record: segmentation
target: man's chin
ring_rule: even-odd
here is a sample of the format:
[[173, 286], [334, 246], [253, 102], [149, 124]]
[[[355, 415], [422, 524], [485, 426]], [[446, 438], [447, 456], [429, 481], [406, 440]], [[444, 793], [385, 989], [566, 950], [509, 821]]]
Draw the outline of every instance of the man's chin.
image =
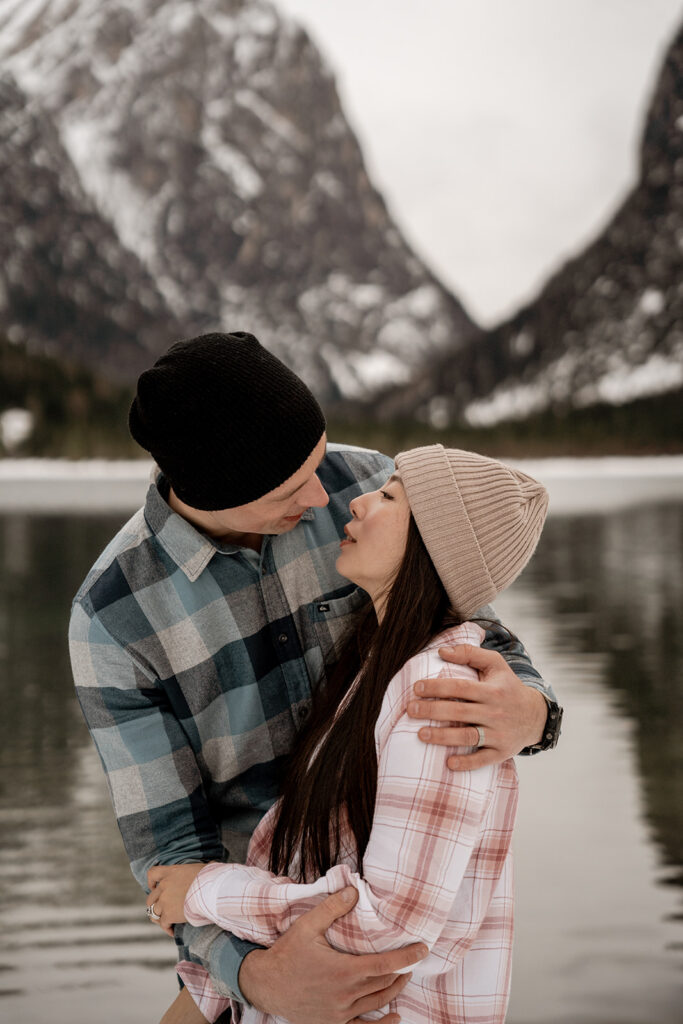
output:
[[279, 534], [289, 532], [295, 528], [301, 520], [303, 512], [294, 517], [284, 517], [275, 524], [272, 530], [272, 533]]

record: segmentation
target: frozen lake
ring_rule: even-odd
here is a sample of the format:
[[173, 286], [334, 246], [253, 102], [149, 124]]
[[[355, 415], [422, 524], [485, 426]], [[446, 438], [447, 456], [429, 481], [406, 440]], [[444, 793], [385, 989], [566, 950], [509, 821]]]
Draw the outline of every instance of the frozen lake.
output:
[[[131, 512], [143, 503], [152, 464], [145, 460], [82, 460], [0, 459], [0, 511], [47, 512]], [[540, 479], [549, 490], [552, 513], [569, 513], [621, 508], [648, 500], [683, 498], [683, 454], [646, 457], [567, 458], [528, 460], [513, 463]]]

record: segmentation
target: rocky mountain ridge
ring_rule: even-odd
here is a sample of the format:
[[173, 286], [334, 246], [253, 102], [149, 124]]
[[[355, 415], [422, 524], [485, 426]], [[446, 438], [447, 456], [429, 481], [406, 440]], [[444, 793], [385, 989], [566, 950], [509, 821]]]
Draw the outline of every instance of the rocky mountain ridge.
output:
[[537, 298], [492, 332], [479, 331], [459, 304], [409, 249], [364, 169], [362, 154], [341, 110], [332, 75], [305, 32], [262, 0], [0, 0], [0, 330], [29, 349], [87, 363], [105, 376], [129, 383], [172, 340], [208, 329], [250, 328], [310, 382], [334, 416], [393, 419], [417, 417], [436, 426], [459, 422], [478, 426], [661, 394], [683, 386], [683, 297], [680, 272], [683, 243], [683, 45], [680, 33], [667, 56], [647, 118], [642, 145], [640, 182], [598, 238], [550, 279]]
[[150, 361], [150, 357], [179, 327], [149, 274], [136, 256], [121, 245], [115, 231], [90, 200], [49, 116], [27, 97], [8, 72], [0, 76], [0, 324], [14, 342], [32, 341], [32, 348], [72, 361], [89, 362], [95, 359], [101, 372], [125, 378]]
[[[12, 182], [3, 182], [3, 207], [14, 211], [11, 229], [24, 235], [22, 265], [1, 271], [0, 327], [15, 335], [48, 344], [129, 379], [172, 340], [208, 329], [250, 329], [310, 382], [324, 400], [365, 396], [379, 385], [403, 383], [427, 356], [462, 346], [475, 328], [462, 307], [410, 250], [365, 171], [361, 151], [342, 111], [332, 75], [305, 32], [264, 0], [171, 0], [0, 0], [0, 51], [6, 76], [2, 97], [7, 116], [0, 126], [5, 165], [16, 168]], [[54, 275], [63, 310], [48, 317], [37, 284]], [[49, 209], [25, 211], [35, 197], [34, 178], [51, 175]], [[35, 139], [27, 149], [9, 129], [20, 109]], [[108, 297], [97, 319], [93, 275], [107, 279]], [[69, 332], [67, 306], [79, 317], [88, 291], [82, 331]], [[84, 257], [57, 260], [47, 251], [56, 246], [63, 252], [82, 251]], [[79, 219], [92, 226], [92, 240], [79, 231]], [[112, 323], [108, 332], [99, 322], [104, 316]], [[121, 292], [130, 308], [117, 306]]]
[[639, 182], [595, 241], [552, 276], [536, 298], [491, 332], [481, 332], [470, 346], [460, 352], [436, 354], [405, 388], [388, 388], [380, 401], [373, 402], [373, 414], [385, 419], [416, 416], [438, 426], [463, 420], [472, 426], [483, 427], [552, 410], [561, 415], [602, 403], [621, 404], [683, 388], [683, 35], [681, 29], [667, 53], [647, 115], [641, 145]]

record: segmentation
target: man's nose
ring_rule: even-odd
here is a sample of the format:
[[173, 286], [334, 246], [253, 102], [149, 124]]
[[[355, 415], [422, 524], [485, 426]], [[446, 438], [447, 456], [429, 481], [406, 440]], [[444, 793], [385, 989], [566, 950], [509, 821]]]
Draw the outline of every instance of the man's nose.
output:
[[307, 486], [301, 493], [299, 500], [304, 507], [325, 507], [329, 502], [329, 497], [318, 476], [314, 474]]

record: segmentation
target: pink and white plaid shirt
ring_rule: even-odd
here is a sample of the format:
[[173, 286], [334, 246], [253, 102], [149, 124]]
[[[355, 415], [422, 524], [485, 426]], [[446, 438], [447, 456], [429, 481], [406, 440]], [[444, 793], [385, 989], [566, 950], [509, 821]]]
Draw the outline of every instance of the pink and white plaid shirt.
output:
[[[214, 923], [244, 939], [269, 946], [303, 914], [331, 893], [353, 884], [360, 895], [354, 908], [330, 927], [326, 938], [335, 949], [356, 954], [389, 951], [420, 940], [428, 945], [430, 955], [412, 968], [413, 978], [389, 1007], [365, 1016], [373, 1021], [394, 1010], [405, 1024], [499, 1024], [504, 1021], [509, 993], [513, 919], [511, 841], [517, 802], [517, 774], [512, 760], [468, 772], [451, 773], [446, 764], [449, 749], [420, 741], [416, 733], [426, 723], [409, 718], [404, 711], [417, 679], [439, 676], [476, 677], [475, 670], [442, 662], [436, 648], [447, 643], [480, 644], [484, 632], [469, 622], [441, 634], [401, 669], [387, 688], [375, 731], [378, 766], [377, 795], [372, 830], [363, 861], [363, 876], [354, 871], [349, 835], [343, 836], [341, 861], [323, 876], [303, 885], [267, 871], [275, 808], [262, 819], [251, 840], [246, 864], [207, 864], [188, 891], [185, 908], [188, 920], [195, 925]], [[177, 969], [207, 1020], [214, 1021], [230, 1002], [216, 993], [204, 968], [183, 960]], [[281, 1019], [233, 1001], [233, 1019], [243, 1024], [286, 1024]]]

